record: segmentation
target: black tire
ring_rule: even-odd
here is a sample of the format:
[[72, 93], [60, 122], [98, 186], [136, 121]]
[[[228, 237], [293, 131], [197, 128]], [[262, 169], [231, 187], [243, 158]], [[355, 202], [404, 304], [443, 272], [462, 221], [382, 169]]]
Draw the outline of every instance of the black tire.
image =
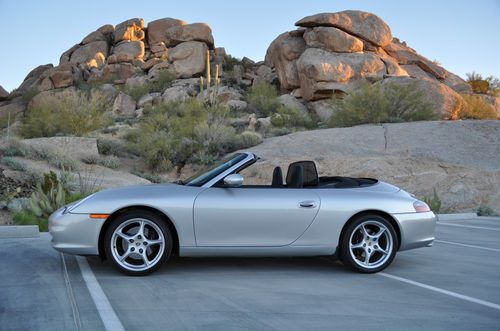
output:
[[[384, 269], [390, 265], [396, 254], [399, 244], [397, 235], [391, 223], [385, 218], [376, 214], [364, 214], [351, 221], [340, 238], [340, 257], [342, 262], [347, 266], [356, 271], [363, 273], [375, 273]], [[365, 262], [368, 255], [368, 263]], [[380, 233], [379, 238], [375, 236]]]
[[[170, 230], [163, 218], [153, 212], [141, 210], [137, 210], [121, 214], [113, 220], [108, 228], [104, 238], [104, 246], [106, 255], [116, 268], [127, 275], [136, 276], [141, 276], [150, 274], [160, 268], [162, 264], [168, 260], [172, 252], [173, 244], [173, 238]], [[125, 235], [131, 235], [127, 240], [118, 235], [114, 235], [116, 231], [122, 233], [128, 231]], [[140, 236], [139, 230], [141, 222], [144, 226], [144, 234]], [[146, 260], [149, 259], [148, 253], [155, 257], [151, 261], [151, 265], [147, 264]], [[119, 251], [123, 251], [123, 256], [127, 256], [122, 262], [117, 258], [121, 255]], [[142, 268], [139, 264], [142, 259], [143, 264]], [[163, 240], [163, 244], [157, 243]], [[135, 251], [130, 253], [129, 249]], [[138, 264], [136, 267], [134, 263]]]

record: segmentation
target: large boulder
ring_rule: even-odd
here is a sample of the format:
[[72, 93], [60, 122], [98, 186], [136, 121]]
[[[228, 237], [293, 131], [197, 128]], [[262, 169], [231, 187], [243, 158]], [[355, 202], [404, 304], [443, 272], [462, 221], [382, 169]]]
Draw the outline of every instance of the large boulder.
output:
[[429, 103], [433, 105], [435, 113], [439, 115], [443, 119], [458, 119], [459, 113], [465, 102], [459, 94], [446, 85], [435, 80], [427, 79], [421, 79], [409, 77], [389, 77], [380, 82], [382, 85], [390, 83], [395, 83], [401, 85], [408, 85], [412, 84], [422, 92]]
[[118, 63], [116, 64], [106, 64], [102, 69], [102, 71], [92, 71], [89, 78], [89, 82], [103, 82], [124, 83], [129, 78], [136, 74], [136, 67], [129, 63]]
[[304, 39], [308, 47], [317, 48], [323, 48], [335, 52], [359, 52], [363, 51], [363, 42], [359, 39], [341, 30], [334, 27], [317, 27], [307, 30], [304, 34]]
[[373, 14], [365, 12], [352, 10], [348, 10], [336, 13], [322, 13], [306, 17], [295, 23], [296, 26], [305, 27], [317, 27], [319, 26], [334, 27], [341, 29], [348, 33], [368, 41], [378, 46], [384, 46], [388, 44], [392, 41], [392, 35], [389, 26], [381, 19], [377, 16]]
[[65, 68], [60, 68], [60, 70], [56, 70], [49, 75], [51, 81], [55, 89], [68, 87], [72, 85], [74, 81], [73, 77], [73, 73], [71, 67], [66, 66]]
[[418, 66], [424, 71], [434, 76], [436, 79], [443, 80], [447, 77], [447, 71], [439, 65], [418, 54], [412, 49], [401, 43], [395, 41], [386, 45], [384, 49], [389, 55], [397, 60], [399, 64], [405, 65], [409, 65], [413, 64]]
[[113, 114], [117, 115], [126, 116], [134, 116], [135, 114], [136, 105], [136, 101], [130, 96], [122, 92], [120, 92], [116, 98], [113, 104], [112, 110]]
[[164, 18], [153, 21], [149, 22], [147, 27], [148, 35], [148, 41], [150, 45], [153, 45], [161, 42], [168, 43], [169, 39], [167, 36], [167, 29], [174, 27], [188, 24], [185, 21], [171, 18]]
[[141, 18], [134, 18], [125, 21], [117, 25], [116, 25], [114, 33], [114, 42], [117, 43], [123, 40], [129, 40], [133, 41], [136, 40], [140, 41], [144, 39], [145, 35], [144, 30], [143, 32], [144, 26], [144, 20]]
[[39, 81], [40, 76], [45, 72], [53, 68], [53, 64], [47, 64], [45, 65], [41, 65], [30, 71], [18, 89], [20, 91], [26, 91], [35, 88]]
[[132, 41], [124, 40], [115, 45], [113, 49], [113, 55], [116, 55], [118, 59], [126, 58], [126, 61], [116, 61], [119, 62], [128, 62], [134, 59], [142, 59], [144, 56], [144, 43], [141, 41], [136, 41], [138, 40]]
[[208, 49], [206, 43], [195, 41], [190, 41], [188, 42], [184, 42], [171, 49], [169, 53], [170, 61], [173, 61], [173, 71], [177, 78], [187, 78], [201, 74], [205, 70], [207, 53]]
[[277, 37], [270, 45], [266, 52], [265, 63], [270, 67], [274, 67], [278, 76], [281, 86], [285, 89], [289, 90], [300, 86], [299, 76], [297, 70], [296, 61], [306, 49], [306, 44], [302, 36], [304, 31], [296, 30], [297, 31], [286, 32]]
[[97, 65], [97, 67], [101, 67], [103, 65], [108, 54], [108, 45], [106, 41], [96, 41], [82, 46], [78, 48], [71, 54], [69, 62], [77, 64], [83, 63], [84, 64], [88, 63], [90, 64], [94, 62], [94, 60]]
[[6, 100], [9, 96], [9, 94], [0, 84], [0, 101]]
[[377, 80], [382, 79], [387, 70], [384, 63], [377, 55], [370, 53], [332, 53], [321, 49], [313, 48], [308, 48], [300, 57], [297, 61], [297, 66], [300, 82], [301, 96], [308, 101], [331, 97], [337, 91], [348, 93], [357, 86], [361, 78], [373, 79]]
[[171, 47], [179, 44], [183, 42], [192, 41], [197, 41], [206, 43], [211, 49], [214, 47], [214, 40], [212, 35], [212, 31], [209, 25], [205, 23], [192, 23], [194, 24], [179, 25], [170, 27], [165, 31], [165, 35], [166, 39], [164, 41], [167, 46]]
[[103, 41], [110, 42], [112, 38], [112, 36], [114, 32], [114, 26], [108, 24], [101, 27], [95, 31], [89, 34], [82, 40], [81, 44], [85, 45], [86, 44], [97, 41]]

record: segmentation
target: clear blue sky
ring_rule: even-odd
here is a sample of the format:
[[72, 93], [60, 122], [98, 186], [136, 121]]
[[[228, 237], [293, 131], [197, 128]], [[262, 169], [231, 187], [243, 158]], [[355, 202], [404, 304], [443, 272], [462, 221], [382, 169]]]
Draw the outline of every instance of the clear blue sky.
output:
[[246, 56], [256, 60], [262, 60], [269, 44], [278, 34], [294, 28], [294, 22], [307, 15], [322, 12], [333, 12], [349, 9], [365, 10], [377, 14], [389, 24], [394, 35], [407, 42], [421, 54], [432, 60], [438, 60], [447, 69], [463, 77], [466, 73], [474, 70], [485, 75], [500, 76], [500, 0], [450, 1], [435, 0], [403, 1], [376, 1], [290, 0], [284, 1], [270, 0], [224, 1], [220, 0], [200, 1], [195, 0], [183, 1], [128, 0], [114, 1], [55, 1], [0, 0], [0, 29], [1, 33], [0, 64], [0, 83], [7, 91], [17, 87], [31, 69], [41, 64], [58, 63], [60, 54], [82, 39], [86, 35], [104, 24], [117, 24], [131, 17], [142, 17], [146, 22], [163, 17], [171, 17], [183, 19], [189, 22], [208, 22], [212, 28], [216, 45], [224, 47], [232, 55], [238, 57]]

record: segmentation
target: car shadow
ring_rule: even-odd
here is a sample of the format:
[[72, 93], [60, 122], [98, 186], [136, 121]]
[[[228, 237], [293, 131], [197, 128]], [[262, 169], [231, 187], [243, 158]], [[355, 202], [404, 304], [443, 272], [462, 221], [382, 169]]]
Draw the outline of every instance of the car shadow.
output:
[[[157, 276], [161, 275], [198, 274], [203, 273], [204, 275], [224, 273], [280, 273], [286, 272], [288, 274], [295, 272], [302, 274], [307, 273], [322, 273], [329, 272], [339, 274], [352, 274], [353, 272], [337, 260], [327, 257], [286, 257], [280, 258], [276, 257], [270, 258], [238, 258], [234, 257], [230, 258], [214, 257], [206, 258], [172, 257], [169, 261], [163, 264], [160, 269], [152, 274]], [[119, 271], [115, 269], [110, 261], [102, 261], [97, 257], [87, 257], [89, 263], [96, 274], [103, 275], [122, 275]]]

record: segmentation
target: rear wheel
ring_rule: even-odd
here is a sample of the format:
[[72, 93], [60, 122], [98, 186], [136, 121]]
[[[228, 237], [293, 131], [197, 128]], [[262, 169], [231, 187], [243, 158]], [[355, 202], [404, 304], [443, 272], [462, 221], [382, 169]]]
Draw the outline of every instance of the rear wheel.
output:
[[368, 214], [360, 216], [356, 219], [348, 226], [341, 239], [340, 254], [342, 262], [353, 269], [363, 273], [374, 273], [382, 270], [389, 266], [396, 254], [398, 243], [398, 239], [394, 229], [390, 222], [383, 217], [375, 214]]
[[162, 218], [155, 214], [147, 211], [135, 211], [121, 215], [112, 221], [105, 236], [105, 245], [106, 255], [119, 270], [129, 275], [147, 275], [158, 269], [162, 263], [169, 259], [172, 249], [172, 236], [170, 230]]

